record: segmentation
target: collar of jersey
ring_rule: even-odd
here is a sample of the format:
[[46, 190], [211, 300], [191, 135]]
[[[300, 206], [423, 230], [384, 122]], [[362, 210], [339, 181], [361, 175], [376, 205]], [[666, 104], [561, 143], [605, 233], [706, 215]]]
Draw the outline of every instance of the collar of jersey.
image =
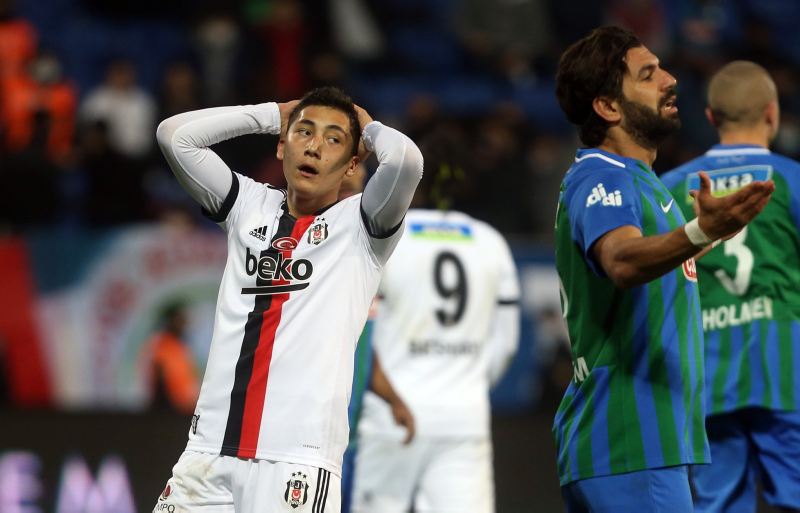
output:
[[719, 156], [742, 155], [767, 155], [771, 154], [770, 150], [759, 145], [749, 144], [740, 144], [730, 145], [716, 144], [704, 154], [707, 156]]
[[582, 148], [577, 151], [575, 159], [575, 163], [583, 161], [587, 159], [595, 158], [600, 159], [614, 165], [622, 168], [626, 168], [626, 158], [597, 148]]
[[[322, 208], [312, 214], [305, 216], [301, 217], [315, 217], [320, 215], [335, 205], [340, 201], [338, 200], [333, 203]], [[281, 206], [281, 207], [286, 215], [295, 219], [290, 213], [289, 215], [288, 202], [286, 196]]]

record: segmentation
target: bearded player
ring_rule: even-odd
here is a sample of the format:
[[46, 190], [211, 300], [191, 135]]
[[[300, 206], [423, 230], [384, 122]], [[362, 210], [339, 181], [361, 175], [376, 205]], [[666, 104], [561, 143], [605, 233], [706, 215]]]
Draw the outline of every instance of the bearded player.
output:
[[755, 181], [725, 198], [712, 197], [708, 175], [701, 173], [698, 190], [688, 191], [695, 199], [695, 219], [687, 223], [670, 192], [651, 170], [661, 141], [680, 127], [674, 89], [676, 81], [631, 32], [615, 27], [602, 27], [571, 46], [558, 62], [556, 97], [568, 120], [577, 125], [583, 144], [562, 183], [556, 222], [556, 267], [562, 283], [562, 308], [568, 327], [575, 373], [557, 412], [553, 430], [557, 443], [559, 476], [567, 512], [680, 512], [693, 510], [687, 467], [710, 462], [705, 428], [703, 334], [694, 260], [715, 243], [745, 227], [766, 205], [775, 186], [771, 181]]
[[[341, 460], [348, 440], [347, 406], [353, 377], [354, 351], [385, 265], [402, 233], [403, 219], [422, 173], [422, 157], [416, 146], [404, 135], [375, 121], [338, 89], [324, 88], [308, 92], [300, 101], [209, 109], [177, 115], [161, 123], [157, 132], [159, 144], [181, 185], [201, 204], [204, 214], [227, 232], [229, 252], [218, 299], [213, 338], [208, 363], [186, 446], [154, 511], [253, 512], [304, 509], [315, 513], [340, 511]], [[276, 150], [288, 184], [286, 190], [259, 183], [232, 171], [208, 146], [245, 134], [282, 134]], [[352, 175], [369, 150], [375, 152], [380, 165], [362, 194], [336, 202], [342, 177]]]

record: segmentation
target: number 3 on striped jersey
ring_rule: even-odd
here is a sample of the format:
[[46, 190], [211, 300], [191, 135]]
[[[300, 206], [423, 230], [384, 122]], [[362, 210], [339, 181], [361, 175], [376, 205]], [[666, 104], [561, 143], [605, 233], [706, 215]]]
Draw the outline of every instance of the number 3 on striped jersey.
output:
[[715, 270], [715, 275], [725, 289], [731, 294], [737, 296], [743, 296], [746, 292], [750, 283], [754, 262], [754, 256], [750, 248], [745, 245], [745, 240], [747, 236], [748, 227], [746, 225], [739, 234], [724, 243], [724, 252], [726, 256], [734, 256], [737, 261], [737, 265], [733, 279], [722, 269]]

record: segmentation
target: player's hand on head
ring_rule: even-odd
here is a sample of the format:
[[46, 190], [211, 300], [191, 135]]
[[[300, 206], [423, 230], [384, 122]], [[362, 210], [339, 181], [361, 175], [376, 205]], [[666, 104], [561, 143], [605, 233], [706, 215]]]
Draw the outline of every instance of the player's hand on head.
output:
[[[362, 131], [367, 124], [373, 121], [373, 119], [367, 112], [367, 111], [357, 105], [354, 105], [356, 112], [358, 116], [359, 123]], [[359, 160], [360, 162], [364, 162], [371, 152], [367, 150], [364, 143], [362, 138], [359, 142], [358, 152]]]
[[708, 174], [700, 170], [700, 190], [690, 190], [690, 195], [695, 198], [694, 211], [698, 219], [699, 227], [710, 239], [715, 240], [723, 238], [735, 233], [745, 226], [760, 213], [769, 201], [772, 193], [776, 189], [773, 180], [753, 182], [733, 193], [719, 198], [714, 197], [711, 192], [711, 183]]
[[281, 117], [281, 132], [280, 137], [284, 138], [286, 135], [288, 120], [290, 115], [300, 100], [294, 100], [284, 103], [278, 103], [278, 105]]
[[406, 444], [410, 443], [413, 438], [415, 433], [414, 418], [410, 411], [402, 400], [398, 397], [397, 399], [391, 402], [392, 414], [397, 425], [401, 425], [405, 427], [407, 431], [406, 437], [403, 443]]

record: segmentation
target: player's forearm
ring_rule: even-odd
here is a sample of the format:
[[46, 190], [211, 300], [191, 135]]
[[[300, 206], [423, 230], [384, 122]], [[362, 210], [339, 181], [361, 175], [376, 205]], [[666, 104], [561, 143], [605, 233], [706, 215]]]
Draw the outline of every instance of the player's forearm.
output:
[[377, 357], [373, 357], [373, 365], [372, 376], [370, 384], [370, 389], [389, 404], [391, 404], [399, 399], [399, 398], [384, 373]]
[[203, 207], [212, 212], [216, 211], [229, 192], [233, 178], [229, 168], [208, 146], [234, 137], [249, 134], [279, 133], [281, 124], [280, 111], [275, 103], [251, 106], [225, 107], [200, 110], [177, 115], [163, 121], [158, 127], [157, 138], [160, 147], [173, 171], [181, 184]]
[[645, 237], [640, 236], [636, 237], [610, 239], [606, 241], [600, 240], [596, 246], [602, 244], [606, 246], [601, 250], [605, 254], [599, 259], [605, 272], [620, 288], [627, 289], [637, 287], [654, 280], [670, 272], [700, 252], [700, 248], [694, 245], [687, 237], [683, 227], [680, 227], [667, 233]]
[[488, 357], [488, 373], [490, 385], [494, 386], [505, 374], [518, 349], [519, 341], [520, 312], [518, 304], [499, 304], [497, 308], [486, 349]]
[[367, 149], [375, 152], [380, 165], [366, 186], [360, 203], [367, 220], [367, 227], [371, 235], [379, 237], [388, 233], [399, 225], [409, 207], [415, 190], [422, 176], [423, 168], [423, 159], [420, 151], [411, 139], [398, 131], [377, 122], [370, 122], [364, 129], [362, 136]]

